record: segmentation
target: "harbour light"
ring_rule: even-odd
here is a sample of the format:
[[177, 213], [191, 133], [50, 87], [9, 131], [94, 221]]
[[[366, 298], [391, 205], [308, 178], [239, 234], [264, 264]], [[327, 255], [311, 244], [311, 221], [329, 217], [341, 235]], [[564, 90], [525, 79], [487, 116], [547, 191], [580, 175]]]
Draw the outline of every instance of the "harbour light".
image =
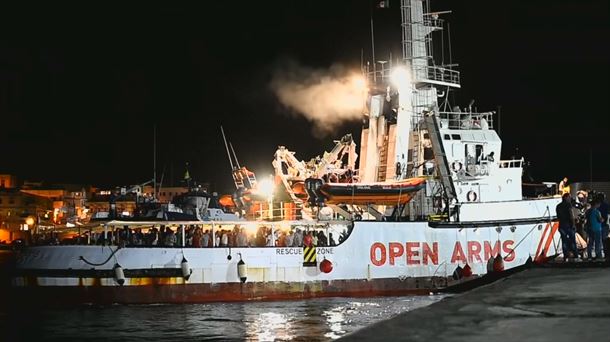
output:
[[34, 218], [30, 216], [26, 218], [25, 223], [29, 226], [33, 226], [35, 222]]

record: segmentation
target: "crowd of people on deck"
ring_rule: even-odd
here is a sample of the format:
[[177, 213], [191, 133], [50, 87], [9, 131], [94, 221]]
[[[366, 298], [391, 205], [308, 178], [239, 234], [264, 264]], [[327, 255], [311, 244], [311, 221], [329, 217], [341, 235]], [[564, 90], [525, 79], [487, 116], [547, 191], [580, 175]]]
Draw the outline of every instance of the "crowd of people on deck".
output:
[[[257, 227], [255, 232], [250, 232], [243, 226], [237, 225], [231, 229], [219, 228], [214, 231], [194, 225], [186, 226], [183, 231], [181, 227], [174, 228], [162, 225], [158, 227], [152, 227], [145, 231], [141, 228], [132, 229], [128, 226], [106, 231], [88, 232], [72, 238], [60, 240], [58, 233], [48, 232], [35, 235], [33, 243], [39, 245], [56, 245], [65, 244], [88, 245], [114, 245], [122, 247], [178, 247], [201, 248], [224, 247], [302, 247], [306, 246], [327, 247], [338, 245], [332, 232], [325, 233], [325, 229], [303, 229], [298, 227], [287, 230], [274, 230], [269, 226], [261, 225]], [[339, 243], [343, 242], [349, 235], [348, 229], [344, 229], [339, 236]], [[184, 230], [184, 239], [181, 235]]]
[[[605, 259], [610, 262], [610, 250], [609, 205], [604, 193], [599, 193], [592, 191], [578, 191], [576, 199], [572, 198], [569, 191], [565, 191], [566, 184], [562, 184], [562, 202], [556, 206], [556, 213], [559, 224], [559, 231], [561, 236], [563, 256], [565, 261], [592, 260]], [[563, 179], [562, 183], [567, 183], [567, 179]]]

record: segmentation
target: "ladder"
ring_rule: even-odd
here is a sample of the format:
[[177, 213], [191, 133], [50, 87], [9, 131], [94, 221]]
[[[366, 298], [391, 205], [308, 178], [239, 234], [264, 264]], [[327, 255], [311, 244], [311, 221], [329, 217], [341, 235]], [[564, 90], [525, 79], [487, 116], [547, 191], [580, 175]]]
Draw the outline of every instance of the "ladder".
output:
[[238, 189], [242, 188], [249, 189], [255, 188], [257, 183], [256, 178], [254, 173], [249, 171], [244, 167], [233, 170], [233, 177], [236, 188]]
[[382, 144], [379, 149], [379, 156], [377, 178], [378, 181], [385, 181], [386, 177], [387, 169], [388, 139], [386, 135]]
[[419, 126], [417, 129], [413, 131], [412, 138], [413, 136], [412, 142], [413, 140], [411, 156], [412, 171], [412, 175], [413, 177], [418, 176], [419, 172], [419, 160], [420, 138], [420, 133]]
[[451, 173], [442, 142], [441, 134], [439, 130], [438, 122], [433, 112], [424, 113], [424, 122], [431, 140], [436, 166], [438, 169], [441, 183], [446, 190], [447, 199], [449, 204], [451, 200], [456, 199], [456, 191], [451, 177]]

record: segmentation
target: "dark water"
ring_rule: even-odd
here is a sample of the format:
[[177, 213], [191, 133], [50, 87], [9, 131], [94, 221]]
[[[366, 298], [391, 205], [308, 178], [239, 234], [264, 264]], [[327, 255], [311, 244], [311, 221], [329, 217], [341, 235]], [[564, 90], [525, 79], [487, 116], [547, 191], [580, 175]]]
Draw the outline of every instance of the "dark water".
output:
[[432, 296], [316, 299], [296, 301], [243, 303], [225, 303], [186, 305], [118, 305], [102, 307], [89, 306], [68, 309], [0, 310], [1, 341], [65, 341], [69, 340], [120, 341], [186, 341], [217, 340], [282, 341], [286, 340], [307, 341], [326, 341], [338, 338], [373, 323], [438, 301], [443, 296]]

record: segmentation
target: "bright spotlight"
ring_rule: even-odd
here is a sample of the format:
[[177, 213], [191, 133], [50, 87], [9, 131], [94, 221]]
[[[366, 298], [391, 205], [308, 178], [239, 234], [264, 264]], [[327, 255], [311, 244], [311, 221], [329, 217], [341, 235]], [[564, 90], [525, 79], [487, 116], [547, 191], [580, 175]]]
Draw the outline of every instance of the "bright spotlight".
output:
[[268, 198], [272, 198], [270, 197], [272, 196], [274, 191], [274, 187], [275, 187], [273, 182], [269, 177], [268, 179], [264, 179], [259, 182], [258, 181], [258, 185], [257, 189], [259, 194]]
[[399, 92], [402, 90], [411, 88], [411, 76], [409, 71], [404, 67], [400, 66], [393, 69], [390, 76], [391, 82], [398, 88]]

